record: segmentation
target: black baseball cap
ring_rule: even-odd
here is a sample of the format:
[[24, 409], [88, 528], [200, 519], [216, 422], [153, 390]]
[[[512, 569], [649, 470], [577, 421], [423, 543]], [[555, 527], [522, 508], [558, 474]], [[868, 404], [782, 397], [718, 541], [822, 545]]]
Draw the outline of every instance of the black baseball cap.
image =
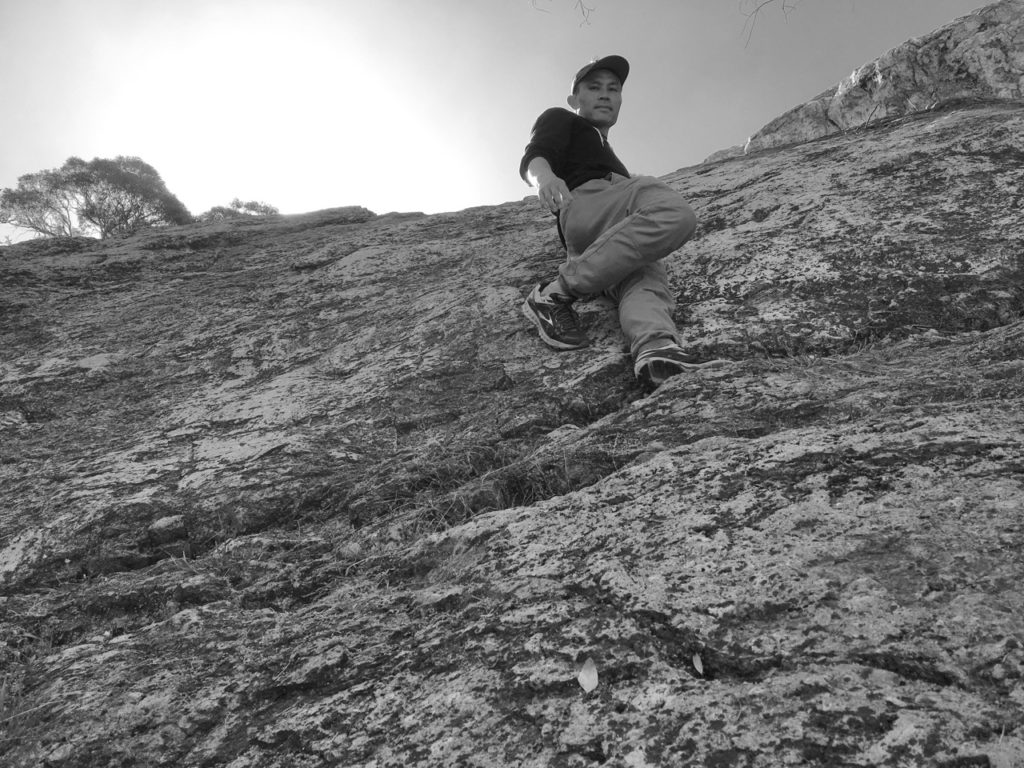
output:
[[628, 75], [630, 67], [628, 61], [623, 57], [616, 55], [612, 55], [596, 59], [590, 62], [577, 72], [571, 83], [570, 92], [575, 93], [578, 85], [588, 74], [595, 70], [604, 69], [612, 72], [619, 78], [620, 83], [624, 83]]

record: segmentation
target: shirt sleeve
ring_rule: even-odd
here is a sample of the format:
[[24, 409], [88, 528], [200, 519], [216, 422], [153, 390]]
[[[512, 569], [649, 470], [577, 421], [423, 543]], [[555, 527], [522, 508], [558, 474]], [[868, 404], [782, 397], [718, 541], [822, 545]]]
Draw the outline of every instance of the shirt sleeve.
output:
[[527, 172], [529, 164], [534, 158], [541, 157], [548, 161], [556, 175], [562, 176], [561, 167], [571, 139], [571, 127], [573, 114], [567, 110], [555, 107], [547, 110], [538, 117], [532, 128], [530, 141], [526, 146], [519, 170], [521, 178], [528, 183]]

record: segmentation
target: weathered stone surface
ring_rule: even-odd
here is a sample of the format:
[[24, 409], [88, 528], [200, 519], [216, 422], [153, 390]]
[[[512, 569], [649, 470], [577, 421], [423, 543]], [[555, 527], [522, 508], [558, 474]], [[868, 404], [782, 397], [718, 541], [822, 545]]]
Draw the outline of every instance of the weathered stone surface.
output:
[[[0, 250], [0, 764], [15, 766], [780, 766], [1017, 766], [1024, 763], [1024, 360], [1024, 242], [1019, 175], [1024, 152], [1024, 105], [971, 102], [895, 119], [794, 147], [679, 171], [666, 179], [696, 205], [703, 228], [670, 262], [685, 336], [698, 352], [732, 358], [732, 366], [677, 378], [646, 398], [633, 382], [611, 309], [598, 303], [583, 307], [594, 345], [579, 352], [549, 352], [518, 314], [522, 295], [559, 260], [551, 219], [528, 201], [441, 215], [373, 215], [360, 209], [171, 229], [118, 240], [33, 243]], [[576, 678], [587, 657], [595, 662], [599, 685], [587, 694]]]
[[933, 328], [946, 332], [982, 330], [1004, 324], [1019, 313], [1024, 245], [1018, 170], [1024, 159], [1022, 102], [949, 105], [944, 110], [881, 122], [860, 131], [759, 155], [756, 164], [747, 168], [748, 158], [686, 170], [668, 177], [694, 201], [702, 216], [704, 237], [690, 252], [697, 268], [677, 271], [684, 296], [690, 301], [691, 340], [717, 352], [739, 356], [764, 348], [771, 352], [847, 350], [873, 338]]
[[881, 119], [901, 116], [930, 109], [946, 101], [971, 98], [1022, 99], [1024, 93], [1024, 0], [1000, 0], [922, 37], [910, 40], [857, 69], [847, 78], [829, 90], [773, 120], [750, 137], [744, 151], [749, 153], [773, 147], [803, 142], [840, 132]]
[[745, 154], [745, 145], [736, 145], [720, 150], [705, 158], [704, 163], [712, 163], [741, 156]]

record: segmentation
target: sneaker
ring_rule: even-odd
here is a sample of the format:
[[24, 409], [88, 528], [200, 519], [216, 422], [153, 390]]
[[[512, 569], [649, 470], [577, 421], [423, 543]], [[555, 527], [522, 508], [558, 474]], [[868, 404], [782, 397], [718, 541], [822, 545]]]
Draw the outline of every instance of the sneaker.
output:
[[685, 371], [706, 368], [719, 367], [727, 363], [723, 360], [700, 361], [694, 356], [684, 351], [673, 342], [663, 347], [645, 350], [638, 355], [635, 361], [634, 372], [636, 376], [644, 386], [653, 390], [669, 378]]
[[542, 285], [538, 283], [522, 305], [523, 314], [536, 326], [543, 342], [554, 349], [563, 350], [578, 349], [587, 346], [589, 341], [582, 329], [579, 317], [572, 307], [574, 298], [557, 294], [541, 296]]

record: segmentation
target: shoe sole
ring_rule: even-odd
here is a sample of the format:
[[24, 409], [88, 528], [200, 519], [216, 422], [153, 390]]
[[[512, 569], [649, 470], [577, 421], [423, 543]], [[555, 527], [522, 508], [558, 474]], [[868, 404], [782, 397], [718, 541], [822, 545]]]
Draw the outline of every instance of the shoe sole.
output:
[[633, 371], [636, 377], [645, 387], [656, 388], [666, 381], [684, 372], [697, 370], [719, 368], [730, 365], [732, 361], [717, 359], [695, 363], [685, 363], [678, 361], [671, 361], [670, 365], [677, 369], [672, 373], [655, 379], [650, 374], [649, 364], [653, 361], [646, 361], [640, 369]]
[[532, 309], [527, 299], [522, 305], [522, 311], [524, 315], [536, 328], [542, 341], [548, 346], [554, 349], [562, 351], [581, 349], [589, 345], [587, 342], [574, 345], [554, 339], [547, 335], [540, 320]]

